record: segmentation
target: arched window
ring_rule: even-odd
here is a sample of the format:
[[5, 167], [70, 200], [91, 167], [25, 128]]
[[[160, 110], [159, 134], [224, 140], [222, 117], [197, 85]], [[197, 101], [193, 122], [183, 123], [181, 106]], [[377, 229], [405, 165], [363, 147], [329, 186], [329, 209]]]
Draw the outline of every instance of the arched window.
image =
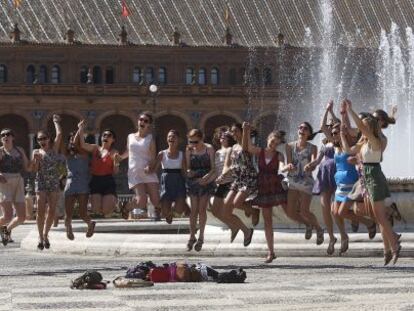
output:
[[201, 85], [205, 85], [207, 83], [206, 70], [205, 68], [200, 68], [198, 74], [198, 84]]
[[163, 85], [167, 84], [167, 71], [165, 67], [160, 67], [159, 70], [158, 80], [159, 84]]
[[35, 81], [35, 67], [33, 65], [29, 65], [26, 70], [26, 83], [31, 84]]
[[218, 68], [214, 67], [211, 70], [211, 76], [210, 80], [212, 85], [218, 85], [219, 83], [219, 72]]
[[255, 85], [259, 85], [261, 81], [260, 76], [260, 72], [258, 68], [254, 68], [253, 71], [252, 81], [250, 82]]
[[52, 68], [51, 75], [51, 83], [55, 84], [59, 84], [61, 82], [60, 77], [60, 67], [58, 65], [54, 65]]
[[237, 75], [236, 70], [235, 68], [231, 68], [229, 71], [229, 84], [232, 85], [236, 85], [237, 83]]
[[88, 80], [87, 73], [88, 75], [88, 68], [87, 66], [83, 66], [81, 67], [80, 76], [80, 83], [86, 84]]
[[102, 70], [100, 66], [94, 66], [93, 69], [93, 83], [96, 84], [101, 84], [102, 82]]
[[7, 81], [7, 67], [4, 65], [0, 65], [0, 83], [6, 83]]
[[186, 85], [190, 85], [194, 83], [194, 79], [193, 81], [194, 75], [194, 69], [190, 67], [189, 67], [186, 69], [185, 80]]
[[106, 84], [113, 84], [114, 82], [114, 71], [113, 67], [107, 67], [106, 70], [105, 74], [105, 78]]
[[145, 79], [146, 83], [150, 84], [154, 82], [154, 69], [151, 67], [147, 67], [145, 70]]
[[271, 68], [265, 68], [263, 72], [263, 79], [264, 85], [268, 86], [271, 85], [272, 85], [272, 72]]
[[134, 67], [133, 71], [133, 75], [132, 80], [133, 78], [133, 83], [142, 83], [142, 72], [141, 68], [137, 67]]
[[41, 65], [39, 69], [39, 83], [45, 84], [43, 83], [48, 83], [48, 75], [47, 66], [45, 65]]

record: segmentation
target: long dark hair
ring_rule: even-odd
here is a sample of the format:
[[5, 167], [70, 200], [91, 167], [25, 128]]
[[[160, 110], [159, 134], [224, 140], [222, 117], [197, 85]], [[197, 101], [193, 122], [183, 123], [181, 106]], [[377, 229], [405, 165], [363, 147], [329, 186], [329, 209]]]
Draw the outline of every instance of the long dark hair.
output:
[[310, 124], [309, 122], [306, 121], [301, 123], [301, 124], [305, 124], [308, 127], [310, 134], [307, 140], [309, 141], [313, 140], [316, 136], [317, 135], [323, 132], [321, 130], [314, 132], [313, 133], [313, 128]]

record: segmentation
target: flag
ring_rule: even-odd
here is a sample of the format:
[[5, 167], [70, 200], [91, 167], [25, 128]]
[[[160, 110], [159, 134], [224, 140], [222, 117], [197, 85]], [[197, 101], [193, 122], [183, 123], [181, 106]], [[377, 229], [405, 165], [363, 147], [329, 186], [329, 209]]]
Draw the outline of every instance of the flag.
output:
[[224, 14], [224, 18], [226, 25], [229, 25], [230, 19], [230, 10], [228, 5], [227, 4]]
[[[130, 14], [130, 12], [126, 4], [125, 0], [122, 0], [122, 11], [121, 15], [124, 17], [128, 17]], [[20, 1], [22, 0], [18, 0]]]

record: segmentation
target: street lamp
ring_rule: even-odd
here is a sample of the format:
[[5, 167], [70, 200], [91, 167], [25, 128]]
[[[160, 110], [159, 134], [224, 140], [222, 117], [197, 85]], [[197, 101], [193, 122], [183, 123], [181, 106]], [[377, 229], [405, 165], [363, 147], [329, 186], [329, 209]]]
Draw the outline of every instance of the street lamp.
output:
[[149, 87], [149, 91], [150, 91], [152, 98], [153, 111], [154, 115], [156, 111], [156, 98], [155, 98], [157, 94], [158, 90], [158, 86], [154, 84], [151, 84]]

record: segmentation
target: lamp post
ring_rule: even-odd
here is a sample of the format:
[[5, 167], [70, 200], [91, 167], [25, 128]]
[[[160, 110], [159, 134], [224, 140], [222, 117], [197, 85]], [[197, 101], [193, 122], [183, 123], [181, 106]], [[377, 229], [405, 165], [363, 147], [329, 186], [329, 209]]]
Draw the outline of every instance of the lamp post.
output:
[[156, 98], [158, 91], [158, 86], [155, 84], [151, 84], [149, 87], [149, 91], [152, 98], [152, 108], [153, 118], [153, 122], [152, 127], [153, 125], [153, 130], [155, 142], [157, 141], [156, 132], [155, 116], [156, 110]]

